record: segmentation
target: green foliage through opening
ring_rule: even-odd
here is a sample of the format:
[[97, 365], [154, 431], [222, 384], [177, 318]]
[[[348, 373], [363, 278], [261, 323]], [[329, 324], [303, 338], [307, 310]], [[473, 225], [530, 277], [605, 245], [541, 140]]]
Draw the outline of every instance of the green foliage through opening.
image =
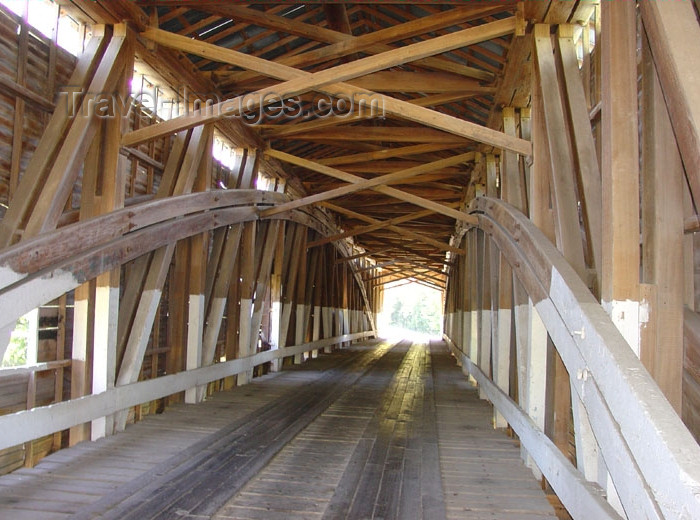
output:
[[413, 283], [395, 288], [389, 288], [385, 289], [384, 308], [384, 313], [388, 315], [388, 326], [433, 335], [439, 335], [442, 330], [442, 299], [441, 292]]
[[15, 330], [12, 334], [11, 339], [1, 365], [2, 368], [20, 366], [27, 364], [28, 333], [29, 331], [29, 320], [25, 317], [21, 317], [18, 321]]

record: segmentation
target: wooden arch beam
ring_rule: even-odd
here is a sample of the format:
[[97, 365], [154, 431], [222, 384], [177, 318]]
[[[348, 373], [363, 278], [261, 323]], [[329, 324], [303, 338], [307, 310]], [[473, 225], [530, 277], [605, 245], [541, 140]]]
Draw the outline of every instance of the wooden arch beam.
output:
[[[84, 221], [66, 227], [53, 234], [46, 234], [4, 250], [0, 256], [0, 266], [3, 276], [0, 280], [0, 331], [5, 332], [6, 327], [13, 327], [17, 319], [28, 311], [54, 299], [105, 272], [109, 271], [150, 252], [173, 244], [179, 240], [221, 227], [260, 219], [255, 205], [249, 205], [250, 197], [246, 194], [237, 202], [242, 205], [216, 208], [220, 193], [208, 192], [199, 194], [175, 197], [162, 201], [162, 209], [149, 225], [133, 230], [123, 220], [137, 222], [153, 208], [150, 203], [117, 211], [88, 221], [94, 231], [87, 241], [76, 231], [84, 228]], [[326, 225], [302, 212], [291, 212], [283, 219], [272, 216], [272, 220], [292, 220], [323, 234], [329, 232]], [[205, 199], [212, 201], [212, 209], [201, 213], [193, 212], [188, 202]], [[257, 192], [258, 196], [251, 201], [257, 204], [271, 192]], [[64, 238], [65, 243], [57, 249], [54, 234]], [[0, 357], [7, 345], [0, 343]], [[353, 266], [353, 277], [361, 281]], [[337, 247], [344, 255], [345, 248]]]

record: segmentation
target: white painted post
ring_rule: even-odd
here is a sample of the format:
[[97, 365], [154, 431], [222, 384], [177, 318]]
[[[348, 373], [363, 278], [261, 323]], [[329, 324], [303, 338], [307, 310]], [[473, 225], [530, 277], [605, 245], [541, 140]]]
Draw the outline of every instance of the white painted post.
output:
[[[239, 326], [239, 357], [244, 358], [250, 356], [250, 349], [252, 329], [253, 298], [255, 286], [256, 257], [255, 253], [256, 247], [256, 222], [250, 222], [245, 224], [242, 236], [239, 255], [241, 259], [241, 292]], [[247, 384], [252, 377], [252, 371], [247, 371], [237, 375], [237, 384], [240, 386]]]
[[[332, 308], [326, 307], [322, 307], [323, 326], [323, 330], [324, 338], [328, 338], [333, 337], [333, 329], [332, 331], [333, 324], [332, 322], [333, 318], [333, 312]], [[332, 353], [332, 346], [329, 345], [324, 347], [324, 353]]]
[[[336, 335], [341, 337], [344, 333], [343, 322], [342, 310], [339, 308], [334, 308], [333, 311], [335, 316], [336, 330]], [[341, 348], [343, 347], [343, 343], [340, 343], [339, 346]]]
[[[75, 289], [74, 293], [75, 297], [73, 311], [73, 321], [71, 375], [71, 400], [88, 393], [86, 379], [88, 356], [88, 331], [90, 286], [92, 282], [89, 282]], [[89, 435], [89, 428], [86, 424], [72, 427], [69, 436], [69, 445], [72, 446], [87, 439]]]
[[[525, 382], [525, 410], [540, 430], [544, 432], [546, 413], [546, 385], [547, 363], [547, 332], [544, 324], [531, 299], [528, 299], [529, 329], [529, 338], [527, 344], [526, 358], [525, 363], [527, 367], [527, 378]], [[541, 478], [541, 472], [530, 456], [525, 464], [529, 466], [536, 478]]]
[[[239, 357], [246, 357], [250, 354], [249, 350], [251, 334], [252, 311], [253, 303], [251, 299], [247, 298], [240, 300], [239, 344]], [[250, 382], [249, 372], [244, 372], [237, 375], [237, 384], [241, 386]]]
[[[342, 310], [343, 328], [343, 334], [349, 334], [351, 330], [350, 325], [350, 313], [349, 309], [345, 308]], [[350, 342], [347, 343], [350, 344]]]
[[[272, 274], [271, 279], [271, 294], [270, 339], [271, 350], [276, 350], [280, 348], [281, 340], [280, 336], [281, 330], [281, 274]], [[278, 372], [281, 368], [281, 358], [276, 358], [271, 363], [271, 371]]]
[[[295, 335], [295, 345], [300, 345], [304, 343], [306, 328], [305, 316], [306, 312], [306, 306], [299, 302], [296, 306]], [[294, 363], [298, 364], [302, 363], [304, 359], [304, 353], [300, 353], [294, 355]]]
[[[314, 306], [313, 316], [313, 320], [312, 341], [316, 341], [320, 339], [321, 323], [322, 318], [321, 313], [321, 306]], [[318, 358], [318, 349], [313, 349], [311, 355], [312, 358]]]
[[[508, 394], [510, 385], [510, 366], [511, 328], [511, 308], [498, 309], [497, 314], [497, 322], [495, 327], [496, 335], [494, 339], [494, 381], [503, 392]], [[504, 428], [508, 426], [507, 422], [501, 413], [494, 407], [494, 427], [499, 428]], [[501, 283], [505, 282], [501, 279]]]
[[[187, 343], [186, 356], [186, 370], [192, 370], [201, 367], [203, 329], [204, 325], [204, 294], [189, 294], [188, 319]], [[195, 387], [185, 390], [185, 403], [194, 404], [203, 400], [206, 388], [205, 386]]]
[[[487, 308], [483, 308], [480, 310], [481, 318], [481, 327], [479, 339], [478, 360], [478, 367], [485, 373], [489, 373], [491, 368], [491, 342], [492, 338], [491, 321], [491, 310]], [[482, 399], [487, 399], [486, 395], [480, 387], [479, 392], [479, 397]]]
[[[119, 271], [105, 273], [97, 277], [97, 284], [95, 302], [94, 335], [93, 371], [92, 384], [92, 393], [96, 394], [104, 392], [115, 387], [116, 373], [117, 330], [119, 298]], [[114, 416], [110, 415], [92, 420], [91, 437], [93, 441], [112, 434], [114, 430]]]

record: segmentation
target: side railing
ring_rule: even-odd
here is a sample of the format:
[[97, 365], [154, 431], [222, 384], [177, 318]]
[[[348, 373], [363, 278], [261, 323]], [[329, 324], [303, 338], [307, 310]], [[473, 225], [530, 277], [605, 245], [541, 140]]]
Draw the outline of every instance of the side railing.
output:
[[[15, 389], [2, 397], [2, 405], [0, 413], [5, 414], [24, 409], [29, 410], [37, 406], [37, 404], [56, 403], [61, 401], [63, 385], [62, 379], [64, 369], [71, 366], [71, 360], [64, 359], [55, 361], [42, 362], [27, 366], [4, 368], [0, 370], [0, 386], [4, 389]], [[17, 467], [22, 464], [26, 467], [32, 467], [37, 456], [41, 456], [42, 451], [50, 450], [54, 446], [60, 446], [60, 438], [49, 440], [48, 446], [41, 450], [36, 450], [35, 443], [40, 436], [33, 438], [35, 442], [29, 441], [24, 443], [23, 449], [17, 445], [18, 452], [13, 463], [3, 467], [2, 472], [7, 471], [8, 468]], [[44, 377], [53, 377], [53, 383], [50, 393], [46, 387], [40, 388], [40, 380]], [[15, 391], [24, 387], [25, 393]]]
[[[478, 384], [482, 392], [518, 435], [525, 449], [574, 518], [645, 518], [683, 519], [700, 518], [700, 448], [668, 401], [604, 310], [577, 274], [555, 247], [528, 218], [512, 207], [498, 199], [476, 198], [469, 211], [478, 217], [479, 225], [469, 230], [465, 238], [472, 247], [459, 289], [465, 291], [463, 308], [446, 316], [446, 340], [466, 371]], [[547, 333], [570, 377], [577, 463], [576, 468], [543, 431], [544, 398], [542, 369], [546, 369]], [[491, 316], [490, 302], [484, 302], [482, 288], [490, 281], [481, 279], [484, 264], [498, 257], [490, 254], [495, 246], [513, 270], [514, 295], [521, 287], [528, 294], [524, 302], [515, 297], [513, 304], [516, 326], [524, 326], [526, 330], [517, 332], [514, 339], [516, 355], [514, 359], [498, 342], [497, 316]], [[506, 378], [511, 367], [517, 373], [518, 387], [516, 392], [510, 391], [502, 376], [505, 367]]]
[[[43, 234], [0, 251], [0, 355], [4, 354], [4, 349], [17, 319], [31, 310], [60, 296], [97, 276], [168, 244], [207, 231], [239, 223], [260, 220], [259, 210], [289, 201], [289, 196], [280, 193], [250, 189], [204, 192], [150, 201], [60, 228], [53, 232]], [[267, 218], [273, 220], [291, 220], [326, 234], [325, 224], [302, 210], [295, 210]], [[353, 274], [360, 284], [361, 278], [353, 270]]]
[[[0, 251], [0, 329], [11, 331], [17, 319], [31, 309], [47, 303], [98, 276], [159, 248], [194, 235], [236, 224], [259, 220], [289, 220], [325, 235], [336, 231], [317, 213], [297, 209], [267, 218], [260, 217], [260, 211], [289, 201], [288, 195], [266, 191], [241, 189], [198, 193], [145, 202], [36, 236]], [[123, 411], [131, 407], [239, 374], [250, 373], [255, 367], [288, 357], [304, 354], [376, 336], [372, 317], [368, 315], [363, 328], [361, 311], [337, 309], [339, 321], [351, 324], [333, 327], [329, 309], [324, 308], [324, 337], [320, 337], [320, 326], [316, 327], [311, 341], [298, 340], [296, 345], [286, 346], [142, 381], [109, 387], [104, 391], [45, 406], [34, 407], [30, 387], [27, 410], [0, 416], [0, 450]], [[10, 333], [0, 338], [0, 356], [4, 351]], [[343, 255], [350, 255], [343, 242], [335, 245]], [[30, 378], [37, 369], [17, 368], [15, 372], [30, 371]], [[45, 365], [53, 369], [69, 362]], [[353, 269], [352, 273], [360, 284], [362, 279]], [[354, 312], [356, 316], [343, 316]]]
[[3, 434], [0, 438], [0, 450], [10, 447], [108, 415], [113, 414], [139, 404], [161, 398], [231, 376], [251, 371], [257, 366], [285, 357], [301, 354], [331, 346], [376, 336], [372, 330], [313, 341], [308, 343], [260, 352], [250, 356], [126, 385], [113, 387], [103, 392], [11, 414], [0, 416], [0, 430]]

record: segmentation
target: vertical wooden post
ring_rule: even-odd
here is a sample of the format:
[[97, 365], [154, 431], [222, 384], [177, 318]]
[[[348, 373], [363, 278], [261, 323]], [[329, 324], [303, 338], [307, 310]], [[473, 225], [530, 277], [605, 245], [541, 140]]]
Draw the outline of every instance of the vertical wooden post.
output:
[[[227, 360], [237, 359], [238, 355], [239, 344], [240, 300], [239, 296], [241, 287], [240, 280], [241, 259], [240, 248], [239, 244], [239, 251], [235, 260], [232, 272], [232, 279], [229, 288], [226, 311], [227, 315], [226, 326], [226, 342], [225, 351]], [[237, 376], [230, 376], [224, 380], [224, 389], [229, 389], [233, 388], [237, 381]]]
[[[601, 157], [602, 215], [604, 223], [602, 236], [601, 303], [634, 352], [640, 355], [639, 268], [639, 164], [636, 35], [636, 4], [624, 2], [606, 2], [601, 5]], [[609, 502], [622, 512], [621, 503], [610, 477], [601, 478], [601, 484], [607, 489]]]
[[[56, 360], [60, 361], [65, 359], [66, 334], [66, 317], [67, 297], [65, 294], [57, 299], [58, 307], [58, 315], [56, 347]], [[63, 401], [64, 387], [64, 367], [58, 367], [55, 372], [54, 401], [59, 402]], [[54, 434], [53, 449], [58, 451], [62, 446], [62, 432], [59, 431]]]
[[[116, 378], [117, 348], [117, 333], [119, 309], [120, 279], [121, 269], [114, 269], [98, 276], [96, 280], [95, 299], [94, 343], [92, 386], [93, 394], [100, 393], [114, 387]], [[126, 114], [122, 114], [119, 108], [115, 107], [114, 118], [104, 121], [104, 138], [101, 161], [103, 168], [96, 187], [96, 196], [99, 202], [99, 213], [107, 213], [115, 209], [124, 207], [126, 172], [126, 161], [119, 153], [122, 134], [126, 128]], [[129, 56], [116, 92], [121, 99], [126, 99], [133, 69], [133, 51], [130, 43], [127, 50]], [[113, 415], [92, 420], [91, 437], [95, 440], [113, 433], [114, 425]], [[115, 37], [120, 36], [120, 32], [115, 27]]]
[[[285, 256], [285, 232], [288, 227], [283, 221], [278, 232], [274, 264], [270, 280], [271, 297], [270, 320], [270, 337], [269, 339], [272, 350], [279, 349], [281, 344], [280, 331], [281, 333], [281, 315], [282, 311], [281, 306], [282, 277], [283, 273]], [[280, 363], [281, 359], [274, 359], [271, 364], [271, 371], [277, 371], [280, 369]]]
[[[530, 411], [530, 390], [531, 366], [529, 358], [532, 351], [533, 329], [533, 322], [536, 318], [532, 316], [534, 310], [527, 294], [514, 272], [512, 276], [513, 284], [516, 354], [516, 365], [515, 369], [518, 385], [518, 396], [522, 409]], [[532, 184], [531, 171], [531, 164], [527, 158], [519, 158], [517, 171], [518, 179], [516, 186], [510, 187], [506, 186], [506, 193], [509, 202], [517, 207], [527, 215], [533, 201], [527, 188]], [[532, 139], [531, 107], [519, 109], [520, 121], [520, 138], [528, 140]], [[517, 135], [514, 121], [508, 120], [508, 125], [504, 124], [504, 130], [510, 135]], [[522, 450], [526, 463], [534, 469], [538, 477], [536, 467], [524, 450]], [[540, 414], [543, 418], [544, 402], [544, 384], [542, 387]], [[539, 343], [546, 348], [546, 332]], [[516, 174], [515, 168], [509, 178]], [[544, 382], [545, 370], [541, 376]], [[544, 422], [540, 425], [544, 431]]]
[[[92, 280], [74, 289], [73, 332], [72, 347], [71, 384], [71, 399], [87, 395], [92, 387], [92, 375], [94, 328], [95, 316], [94, 312], [96, 280]], [[83, 169], [83, 178], [79, 219], [84, 220], [90, 218], [98, 214], [99, 210], [96, 194], [97, 189], [102, 142], [102, 130], [104, 125], [100, 125], [95, 138], [87, 154]], [[71, 427], [69, 442], [71, 446], [90, 438], [90, 423]]]
[[461, 246], [465, 253], [458, 258], [462, 275], [461, 284], [456, 289], [460, 294], [461, 334], [461, 339], [462, 351], [469, 355], [470, 351], [471, 327], [471, 304], [470, 297], [473, 281], [469, 259], [470, 250], [469, 243], [469, 232], [463, 236]]
[[[302, 325], [304, 332], [304, 337], [303, 342], [307, 342], [309, 339], [309, 332], [311, 328], [311, 317], [313, 309], [313, 289], [317, 274], [319, 249], [315, 248], [310, 253], [308, 257], [308, 263], [306, 277], [306, 283], [304, 288], [303, 299], [304, 310], [302, 319], [303, 321]], [[307, 354], [307, 356], [311, 356], [313, 354]]]
[[[335, 271], [331, 248], [333, 246], [324, 246], [324, 268], [322, 293], [323, 299], [322, 305], [323, 327], [323, 332], [324, 338], [328, 338], [333, 337], [333, 313], [332, 302], [333, 280], [333, 275]], [[325, 353], [332, 353], [332, 346], [329, 345], [323, 348]]]
[[[308, 265], [308, 251], [306, 246], [307, 242], [308, 232], [306, 228], [302, 227], [301, 239], [298, 245], [300, 249], [300, 255], [298, 271], [296, 283], [296, 302], [295, 325], [295, 345], [297, 345], [305, 343], [307, 329], [305, 320], [306, 314], [306, 307], [305, 303], [306, 295], [306, 285]], [[303, 362], [304, 354], [295, 354], [293, 363], [297, 364]]]
[[[316, 254], [318, 259], [317, 262], [317, 267], [314, 274], [313, 299], [312, 301], [313, 311], [312, 341], [316, 341], [321, 339], [321, 331], [322, 315], [321, 306], [322, 292], [321, 292], [325, 270], [326, 257], [323, 250], [317, 248]], [[312, 352], [312, 358], [316, 358], [318, 355], [318, 349], [314, 349]]]
[[[174, 264], [170, 274], [169, 287], [169, 303], [168, 307], [169, 315], [168, 324], [169, 330], [168, 335], [170, 339], [170, 349], [166, 355], [166, 369], [169, 374], [174, 374], [183, 370], [187, 339], [186, 322], [187, 296], [189, 292], [188, 284], [189, 260], [189, 240], [182, 240], [177, 243], [174, 255]], [[168, 399], [169, 405], [181, 401], [184, 394], [180, 393]]]
[[[467, 254], [469, 277], [470, 282], [468, 300], [468, 309], [470, 317], [470, 329], [468, 354], [473, 363], [478, 363], [480, 356], [479, 352], [480, 342], [480, 296], [481, 274], [478, 270], [478, 254], [477, 250], [478, 244], [477, 236], [478, 232], [475, 228], [467, 232]], [[472, 384], [476, 384], [476, 379], [471, 376], [470, 380]]]
[[[516, 357], [515, 367], [511, 362], [511, 373], [517, 380], [517, 394], [520, 405], [524, 410], [528, 410], [528, 388], [529, 369], [527, 356], [530, 349], [530, 313], [528, 296], [516, 275], [512, 272], [513, 302], [513, 312], [515, 337]], [[503, 178], [502, 196], [506, 201], [527, 215], [528, 209], [528, 196], [526, 188], [529, 175], [526, 175], [527, 168], [516, 154], [504, 150], [501, 155], [502, 161], [501, 171]], [[513, 136], [517, 135], [515, 110], [510, 107], [503, 107], [503, 123], [504, 133]], [[520, 110], [520, 118], [521, 138], [531, 140], [530, 115], [530, 108]], [[522, 449], [523, 458], [527, 463], [529, 457]]]
[[[343, 264], [334, 263], [334, 267], [332, 276], [331, 285], [332, 318], [334, 330], [334, 336], [339, 336], [343, 334], [342, 312], [341, 311], [342, 290], [341, 279], [342, 279], [341, 272], [343, 268]], [[337, 259], [338, 254], [337, 250], [333, 249], [334, 259]], [[342, 349], [342, 343], [337, 346]]]
[[[240, 276], [241, 280], [240, 297], [239, 340], [239, 357], [247, 357], [249, 354], [249, 348], [252, 333], [251, 328], [253, 296], [255, 285], [255, 252], [256, 222], [248, 222], [244, 226], [240, 249], [241, 267]], [[246, 385], [250, 379], [249, 374], [246, 372], [238, 375], [238, 385]]]
[[634, 2], [603, 2], [601, 19], [603, 36], [601, 42], [602, 72], [602, 152], [603, 220], [606, 224], [603, 228], [603, 241], [601, 279], [601, 297], [602, 303], [634, 352], [639, 356], [639, 236], [639, 156], [637, 102], [636, 11]]
[[[94, 321], [94, 306], [91, 311], [90, 301], [94, 301], [94, 280], [80, 286], [74, 291], [73, 324], [71, 374], [71, 400], [88, 394], [88, 390], [91, 386], [92, 342], [92, 329]], [[69, 445], [72, 446], [89, 438], [89, 423], [75, 426], [70, 428]]]
[[[192, 370], [200, 367], [202, 354], [202, 344], [204, 321], [204, 289], [206, 257], [206, 238], [202, 233], [190, 238], [190, 267], [188, 276], [189, 280], [188, 311], [188, 320], [185, 370]], [[190, 388], [185, 391], [185, 403], [198, 403], [204, 396], [204, 389]]]
[[[488, 252], [487, 242], [488, 238], [483, 231], [477, 231], [476, 245], [477, 265], [476, 271], [479, 281], [478, 319], [479, 323], [478, 355], [477, 362], [481, 370], [486, 374], [490, 376], [491, 372], [491, 342], [492, 338], [491, 329], [491, 274], [490, 256]], [[480, 398], [485, 399], [487, 398], [480, 387], [479, 392]]]
[[[116, 355], [120, 270], [117, 269], [99, 276], [96, 281], [94, 334], [95, 332], [93, 365], [92, 390], [94, 394], [100, 393], [114, 387], [116, 375]], [[92, 422], [91, 439], [95, 440], [113, 433], [113, 416], [97, 418]]]
[[[30, 410], [36, 406], [36, 391], [37, 393], [36, 384], [36, 371], [30, 371], [28, 378], [26, 406], [26, 410]], [[24, 467], [30, 468], [34, 466], [34, 440], [29, 441], [24, 443], [25, 452]]]
[[[349, 311], [350, 303], [349, 305], [350, 278], [348, 272], [350, 268], [347, 263], [343, 263], [342, 276], [342, 299], [341, 308], [342, 330], [343, 330], [342, 334], [347, 334], [350, 332]], [[350, 343], [344, 343], [345, 346]]]
[[445, 296], [446, 300], [445, 305], [445, 314], [444, 318], [445, 324], [448, 329], [448, 334], [458, 348], [462, 349], [461, 332], [461, 311], [459, 302], [461, 298], [455, 287], [459, 287], [462, 283], [463, 273], [459, 261], [458, 259], [450, 272], [450, 282], [447, 286]]
[[[188, 322], [186, 362], [186, 370], [191, 370], [202, 366], [203, 330], [204, 332], [206, 271], [209, 233], [207, 232], [190, 238], [190, 259]], [[211, 152], [213, 141], [213, 131], [208, 131], [201, 137], [204, 142], [193, 190], [201, 192], [209, 190], [211, 185], [212, 166], [211, 161]], [[186, 389], [185, 396], [185, 403], [199, 403], [204, 397], [205, 387]]]
[[[496, 335], [493, 328], [497, 326], [497, 317], [494, 312], [494, 298], [498, 298], [497, 271], [497, 251], [489, 236], [482, 232], [479, 235], [480, 266], [477, 271], [483, 274], [480, 311], [481, 316], [479, 356], [479, 366], [487, 375], [491, 376], [494, 341]], [[489, 153], [486, 157], [486, 195], [494, 198], [498, 196], [497, 179], [498, 175], [495, 157]], [[480, 396], [482, 400], [486, 398], [480, 388]]]

